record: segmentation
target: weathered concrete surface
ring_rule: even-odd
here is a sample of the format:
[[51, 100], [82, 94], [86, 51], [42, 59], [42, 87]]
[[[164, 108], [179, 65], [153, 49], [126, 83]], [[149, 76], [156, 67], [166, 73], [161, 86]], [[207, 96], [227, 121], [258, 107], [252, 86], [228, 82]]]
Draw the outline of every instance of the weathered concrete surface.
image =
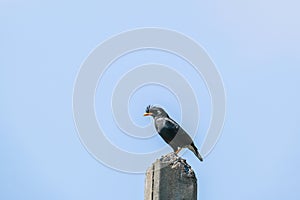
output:
[[197, 180], [194, 172], [184, 159], [180, 158], [174, 153], [170, 153], [156, 160], [152, 165], [146, 172], [145, 188], [144, 199], [147, 200], [197, 200]]

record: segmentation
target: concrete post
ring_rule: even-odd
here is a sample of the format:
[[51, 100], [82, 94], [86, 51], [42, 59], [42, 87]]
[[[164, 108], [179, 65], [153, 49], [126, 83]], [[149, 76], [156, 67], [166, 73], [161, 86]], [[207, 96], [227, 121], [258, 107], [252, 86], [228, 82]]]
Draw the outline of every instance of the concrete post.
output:
[[146, 172], [145, 188], [144, 199], [147, 200], [197, 200], [197, 180], [195, 176], [194, 172], [184, 159], [180, 158], [174, 153], [170, 153], [156, 160], [152, 165]]

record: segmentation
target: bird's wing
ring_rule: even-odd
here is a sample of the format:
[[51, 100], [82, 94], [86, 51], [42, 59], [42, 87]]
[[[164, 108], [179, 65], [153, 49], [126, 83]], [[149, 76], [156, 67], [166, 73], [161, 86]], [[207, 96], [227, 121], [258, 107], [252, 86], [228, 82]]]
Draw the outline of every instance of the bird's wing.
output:
[[176, 122], [168, 118], [161, 118], [157, 119], [155, 123], [156, 123], [156, 127], [159, 134], [165, 141], [166, 142], [169, 144], [173, 139], [176, 135], [180, 127]]
[[175, 121], [170, 118], [161, 118], [157, 120], [156, 119], [157, 130], [160, 136], [176, 151], [178, 147], [186, 147], [192, 143], [193, 142], [191, 138]]
[[175, 129], [177, 130], [176, 133], [175, 137], [171, 140], [173, 141], [170, 142], [179, 147], [185, 147], [189, 145], [193, 142], [191, 138], [183, 128], [178, 125], [175, 121], [170, 118], [166, 119], [167, 123], [170, 127], [174, 126], [178, 128]]
[[165, 123], [164, 124], [167, 129], [176, 130], [178, 130], [179, 129], [179, 125], [173, 120], [170, 118], [165, 118]]

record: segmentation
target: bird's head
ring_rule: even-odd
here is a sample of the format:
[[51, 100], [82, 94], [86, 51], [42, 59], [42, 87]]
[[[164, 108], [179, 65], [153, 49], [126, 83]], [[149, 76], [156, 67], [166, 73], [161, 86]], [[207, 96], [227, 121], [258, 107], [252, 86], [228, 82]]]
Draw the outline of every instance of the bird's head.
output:
[[148, 105], [150, 106], [147, 106], [145, 111], [144, 116], [152, 116], [153, 118], [158, 117], [169, 117], [165, 110], [159, 107], [155, 106], [154, 106]]

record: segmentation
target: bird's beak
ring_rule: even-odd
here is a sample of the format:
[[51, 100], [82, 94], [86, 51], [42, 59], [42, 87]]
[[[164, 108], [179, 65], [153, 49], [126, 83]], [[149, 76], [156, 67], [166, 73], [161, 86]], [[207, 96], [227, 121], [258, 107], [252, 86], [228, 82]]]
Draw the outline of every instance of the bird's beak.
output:
[[151, 116], [153, 114], [151, 113], [144, 113], [144, 116]]

